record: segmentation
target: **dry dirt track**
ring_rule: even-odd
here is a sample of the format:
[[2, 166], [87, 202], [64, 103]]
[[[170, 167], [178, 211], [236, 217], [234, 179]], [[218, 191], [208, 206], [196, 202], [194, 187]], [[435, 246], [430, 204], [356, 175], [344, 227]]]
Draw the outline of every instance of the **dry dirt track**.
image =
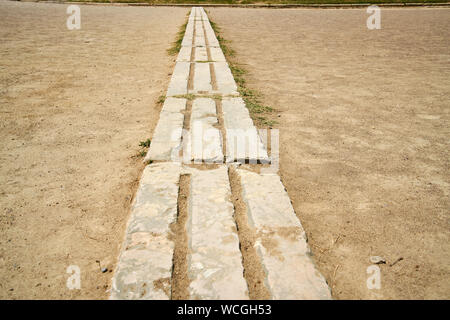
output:
[[[112, 273], [101, 273], [97, 260], [111, 271], [117, 258], [128, 214], [129, 204], [142, 168], [141, 158], [131, 158], [139, 152], [139, 141], [149, 138], [159, 114], [158, 98], [166, 89], [174, 59], [166, 54], [189, 8], [130, 8], [103, 6], [81, 6], [82, 29], [78, 31], [66, 30], [66, 5], [38, 4], [0, 1], [0, 138], [0, 294], [0, 298], [39, 298], [44, 299], [67, 298], [106, 298]], [[67, 265], [79, 265], [82, 274], [81, 291], [68, 291], [65, 285]]]
[[[281, 130], [281, 176], [309, 238], [318, 266], [333, 288], [334, 298], [450, 298], [449, 191], [450, 9], [426, 9], [382, 10], [382, 31], [367, 31], [365, 10], [208, 9], [210, 18], [218, 24], [237, 52], [236, 59], [249, 70], [249, 86], [263, 92], [266, 103], [279, 109], [278, 126]], [[165, 54], [189, 8], [138, 8], [82, 6], [82, 31], [68, 31], [65, 27], [65, 5], [0, 2], [0, 182], [0, 298], [106, 298], [111, 273], [101, 273], [96, 260], [112, 271], [117, 257], [130, 203], [142, 165], [137, 155], [139, 141], [148, 138], [158, 119], [157, 97], [165, 92], [174, 61]], [[390, 263], [402, 258], [395, 266], [381, 265], [382, 290], [370, 291], [365, 288], [370, 255], [382, 255]], [[72, 264], [80, 266], [82, 273], [82, 291], [66, 290], [66, 267]]]
[[[210, 19], [221, 27], [223, 38], [232, 41], [231, 47], [236, 50], [235, 59], [248, 70], [248, 87], [261, 91], [265, 103], [279, 109], [276, 118], [281, 137], [281, 175], [295, 209], [308, 235], [319, 268], [333, 289], [333, 297], [346, 299], [365, 298], [398, 299], [450, 298], [450, 200], [449, 141], [450, 133], [450, 9], [382, 9], [382, 30], [369, 31], [366, 27], [366, 10], [296, 10], [234, 9], [217, 8], [208, 10]], [[366, 269], [371, 255], [381, 255], [389, 263], [381, 266], [381, 290], [368, 290], [366, 286]], [[390, 268], [389, 264], [400, 258], [404, 258]]]

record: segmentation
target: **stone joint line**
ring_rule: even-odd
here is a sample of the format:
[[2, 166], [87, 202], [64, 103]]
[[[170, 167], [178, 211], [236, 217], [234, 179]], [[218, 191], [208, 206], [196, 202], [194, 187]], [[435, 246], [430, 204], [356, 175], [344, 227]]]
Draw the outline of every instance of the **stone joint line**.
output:
[[[188, 290], [190, 299], [249, 299], [249, 290], [244, 274], [231, 194], [227, 163], [253, 160], [262, 163], [270, 162], [266, 149], [259, 136], [243, 100], [237, 92], [237, 86], [205, 12], [202, 7], [193, 7], [191, 11], [159, 120], [154, 133], [149, 151], [144, 161], [159, 160], [146, 166], [143, 172], [126, 229], [124, 241], [113, 278], [110, 299], [171, 299], [175, 241], [172, 228], [177, 222], [177, 206], [180, 176], [188, 173], [190, 177], [186, 231], [188, 245], [187, 256], [188, 265], [187, 276], [189, 281]], [[330, 291], [324, 279], [317, 271], [311, 259], [304, 231], [296, 216], [284, 186], [277, 174], [259, 174], [242, 169], [236, 169], [242, 188], [242, 198], [247, 208], [248, 223], [256, 235], [255, 247], [265, 274], [264, 282], [273, 299], [331, 299]], [[183, 127], [188, 104], [187, 94], [197, 94], [190, 105], [189, 133], [183, 135]], [[218, 164], [205, 170], [184, 165], [180, 159]], [[220, 95], [223, 122], [219, 130], [216, 100], [211, 95]], [[181, 158], [180, 152], [182, 145], [186, 150]], [[225, 132], [226, 142], [222, 138], [221, 130]]]

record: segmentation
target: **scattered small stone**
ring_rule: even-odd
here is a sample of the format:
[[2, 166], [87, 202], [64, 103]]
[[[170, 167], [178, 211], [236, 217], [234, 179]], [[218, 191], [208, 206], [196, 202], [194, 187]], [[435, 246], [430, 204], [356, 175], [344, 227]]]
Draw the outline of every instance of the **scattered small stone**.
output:
[[109, 270], [107, 268], [103, 268], [101, 269], [102, 273], [105, 273]]
[[383, 258], [379, 256], [371, 256], [370, 258], [370, 262], [374, 264], [386, 264], [386, 260]]

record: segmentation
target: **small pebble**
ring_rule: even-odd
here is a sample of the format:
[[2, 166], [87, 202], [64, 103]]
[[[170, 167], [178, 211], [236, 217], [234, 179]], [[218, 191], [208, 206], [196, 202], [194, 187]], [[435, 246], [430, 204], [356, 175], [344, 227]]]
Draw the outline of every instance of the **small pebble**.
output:
[[383, 258], [379, 256], [371, 256], [370, 258], [370, 262], [374, 264], [385, 264], [386, 262], [387, 261]]

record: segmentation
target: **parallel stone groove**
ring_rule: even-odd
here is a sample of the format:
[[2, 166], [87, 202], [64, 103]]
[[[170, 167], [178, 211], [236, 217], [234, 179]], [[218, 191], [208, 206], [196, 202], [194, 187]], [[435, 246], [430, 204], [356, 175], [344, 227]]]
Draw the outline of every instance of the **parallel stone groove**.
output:
[[226, 62], [214, 62], [215, 73], [216, 75], [216, 80], [219, 92], [224, 95], [238, 95], [237, 87], [230, 69]]
[[270, 162], [266, 149], [260, 138], [242, 98], [235, 97], [237, 98], [222, 98], [222, 109], [227, 140], [226, 143], [226, 152], [227, 162], [243, 162], [248, 161], [251, 163], [261, 162], [259, 163], [266, 163]]
[[189, 77], [190, 63], [188, 62], [177, 62], [175, 66], [167, 92], [167, 96], [182, 95], [187, 94], [188, 81]]
[[196, 93], [209, 93], [212, 91], [211, 78], [209, 63], [195, 63], [194, 70], [194, 75], [193, 92]]
[[170, 225], [176, 221], [177, 209], [178, 184], [181, 166], [180, 164], [167, 162], [149, 165], [144, 170], [136, 197], [133, 205], [129, 222], [126, 232], [125, 239], [112, 282], [111, 299], [159, 299], [163, 300], [170, 299], [170, 284], [174, 243], [170, 237]]
[[196, 47], [195, 50], [195, 60], [196, 62], [200, 61], [204, 61], [202, 62], [208, 61], [208, 57], [207, 48], [205, 47]]
[[267, 272], [267, 282], [272, 295], [273, 299], [331, 299], [330, 292], [324, 279], [315, 268], [307, 245], [305, 233], [292, 207], [290, 200], [278, 175], [274, 174], [263, 175], [241, 169], [236, 170], [241, 179], [243, 198], [247, 206], [249, 225], [254, 228], [257, 236], [256, 243], [257, 251]]
[[196, 162], [223, 162], [223, 156], [220, 130], [215, 127], [218, 123], [216, 115], [216, 108], [214, 100], [207, 98], [199, 98], [193, 101], [191, 116], [191, 123], [190, 127], [191, 133], [191, 158]]
[[[234, 219], [227, 165], [220, 165], [217, 169], [203, 170], [186, 167], [177, 161], [181, 147], [186, 148], [183, 159], [205, 162], [222, 162], [224, 158], [221, 133], [219, 129], [215, 101], [209, 98], [194, 97], [192, 108], [186, 109], [187, 99], [176, 97], [189, 93], [209, 95], [220, 94], [224, 133], [226, 137], [226, 162], [271, 162], [243, 100], [239, 98], [236, 83], [205, 12], [202, 7], [192, 7], [182, 44], [167, 92], [158, 123], [154, 132], [150, 148], [145, 160], [174, 161], [148, 165], [144, 170], [128, 224], [124, 243], [112, 282], [111, 299], [170, 299], [174, 245], [170, 225], [176, 222], [179, 178], [183, 174], [191, 174], [191, 180], [187, 227], [189, 252], [188, 259], [189, 294], [191, 299], [248, 299], [248, 288], [244, 278], [239, 242]], [[330, 299], [330, 292], [323, 278], [316, 270], [310, 257], [304, 231], [294, 212], [288, 196], [278, 175], [265, 175], [238, 169], [242, 187], [242, 198], [247, 207], [249, 225], [256, 233], [256, 249], [266, 273], [270, 292], [273, 299]], [[183, 124], [190, 127], [191, 132], [182, 138]], [[194, 74], [188, 87], [190, 71]], [[184, 116], [190, 112], [190, 118]]]
[[144, 160], [146, 161], [151, 160], [163, 160], [170, 161], [174, 152], [177, 152], [181, 145], [184, 116], [182, 112], [185, 110], [187, 100], [178, 98], [167, 97], [164, 103], [162, 110], [160, 114], [160, 118], [154, 132], [149, 150]]
[[184, 46], [183, 48], [182, 46], [176, 60], [178, 62], [190, 62], [191, 58], [191, 51], [192, 51], [191, 47]]
[[226, 62], [225, 56], [224, 55], [222, 51], [219, 47], [211, 47], [209, 48], [211, 56], [211, 60], [217, 62]]
[[223, 165], [216, 169], [204, 171], [190, 168], [185, 169], [191, 173], [191, 210], [187, 228], [190, 248], [189, 253], [189, 269], [188, 273], [191, 281], [189, 289], [191, 299], [248, 299], [248, 291], [246, 283], [243, 277], [243, 268], [241, 262], [241, 256], [239, 248], [239, 242], [233, 217], [233, 206], [230, 200], [231, 193], [228, 181], [227, 167]]

